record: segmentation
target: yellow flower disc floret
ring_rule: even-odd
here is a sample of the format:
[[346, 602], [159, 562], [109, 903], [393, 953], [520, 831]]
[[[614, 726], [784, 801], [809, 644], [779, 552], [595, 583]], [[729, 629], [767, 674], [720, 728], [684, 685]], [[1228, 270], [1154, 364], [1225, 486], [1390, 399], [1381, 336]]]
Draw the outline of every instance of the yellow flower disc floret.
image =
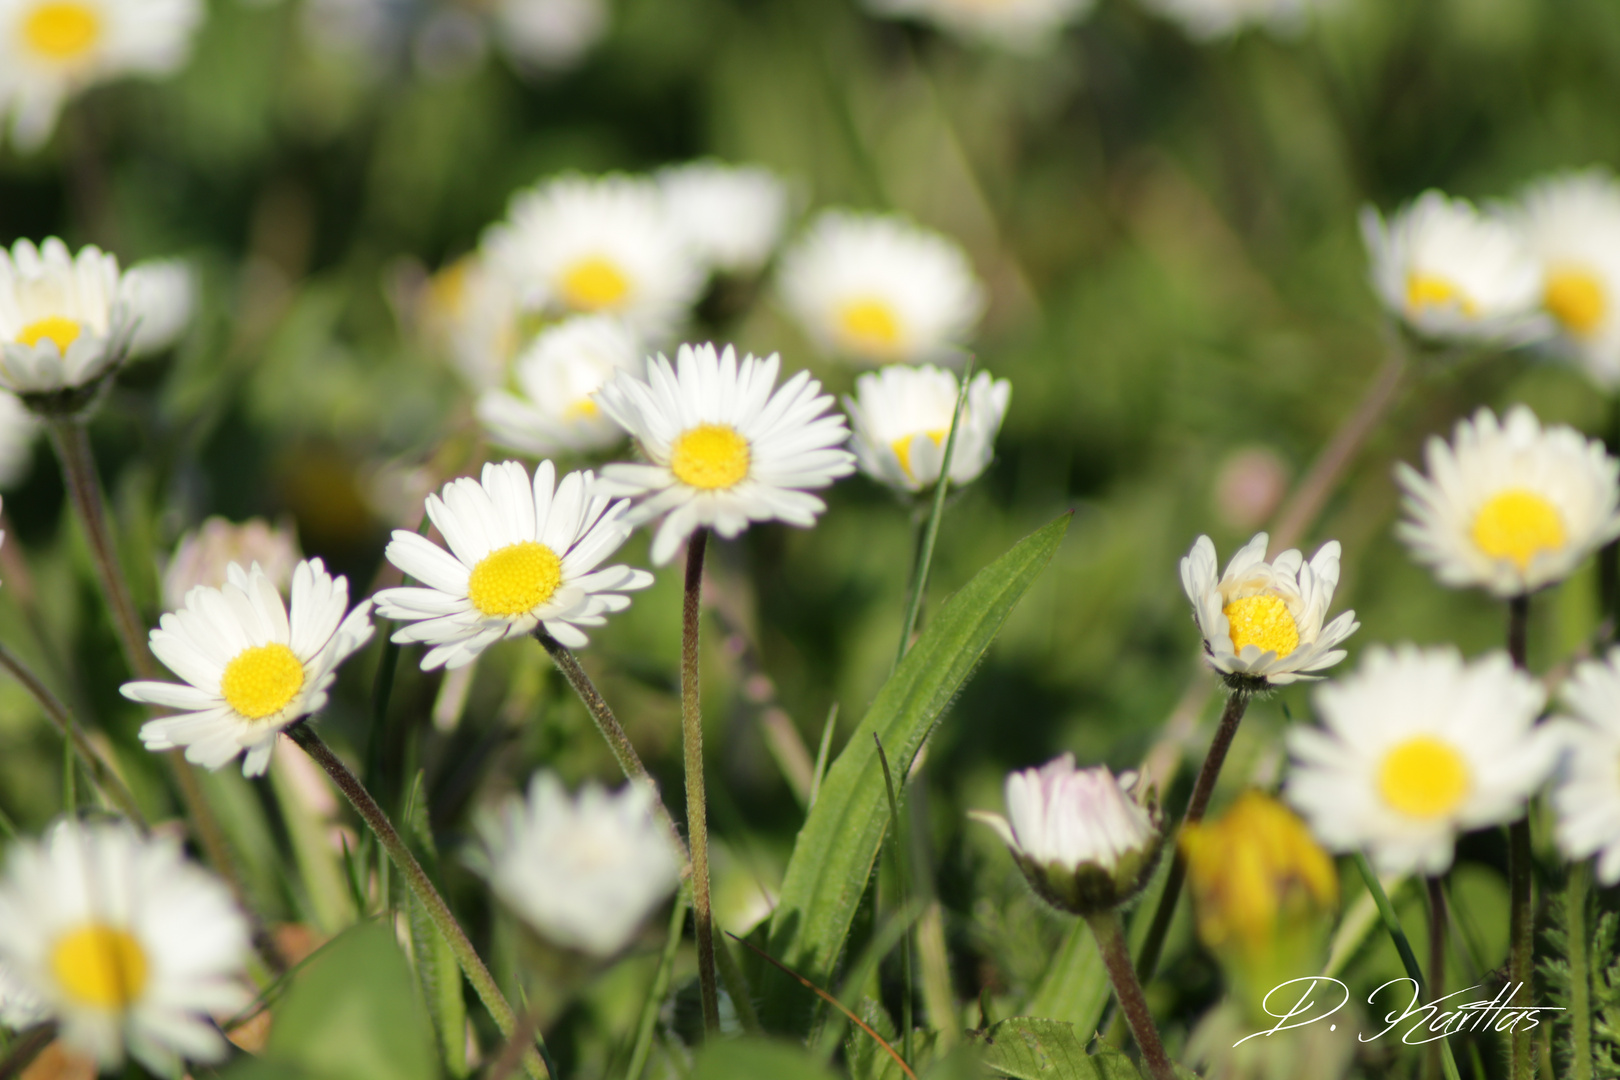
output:
[[[911, 433], [895, 440], [891, 443], [891, 447], [896, 455], [902, 471], [913, 480], [917, 479], [910, 462], [911, 445], [917, 433]], [[937, 429], [924, 432], [936, 446], [941, 446], [948, 433], [948, 429]]]
[[1379, 790], [1386, 803], [1396, 811], [1413, 818], [1432, 819], [1453, 813], [1468, 794], [1471, 782], [1468, 765], [1460, 753], [1449, 743], [1433, 735], [1420, 735], [1400, 743], [1386, 755], [1379, 771]]
[[1603, 323], [1607, 308], [1605, 291], [1601, 282], [1594, 274], [1584, 269], [1568, 267], [1548, 273], [1543, 299], [1544, 306], [1569, 333], [1577, 337], [1588, 337]]
[[52, 61], [71, 61], [90, 51], [101, 37], [100, 18], [95, 10], [83, 4], [64, 0], [51, 0], [38, 5], [23, 21], [22, 34], [24, 41], [33, 52]]
[[562, 582], [561, 560], [549, 547], [534, 541], [524, 541], [496, 550], [479, 561], [469, 575], [468, 594], [473, 605], [485, 616], [510, 617], [527, 614], [550, 600]]
[[56, 343], [60, 352], [65, 353], [81, 334], [81, 325], [74, 320], [61, 316], [48, 316], [24, 327], [17, 337], [18, 342], [27, 346], [36, 346], [41, 340], [48, 339]]
[[1476, 516], [1471, 532], [1472, 538], [1480, 550], [1494, 559], [1510, 559], [1522, 570], [1526, 569], [1534, 556], [1542, 551], [1555, 551], [1563, 547], [1567, 539], [1563, 520], [1557, 508], [1543, 496], [1524, 489], [1509, 489], [1494, 496], [1483, 505]]
[[50, 953], [50, 968], [58, 983], [69, 998], [78, 1004], [110, 1009], [125, 1009], [140, 999], [148, 979], [148, 963], [140, 943], [126, 930], [90, 922], [69, 932], [57, 940]]
[[864, 298], [846, 302], [838, 311], [837, 319], [840, 332], [850, 346], [859, 349], [884, 354], [896, 351], [900, 345], [901, 331], [900, 322], [891, 305], [883, 300], [875, 298]]
[[562, 279], [561, 290], [564, 301], [572, 309], [582, 311], [594, 311], [616, 307], [624, 301], [630, 292], [630, 281], [614, 262], [602, 256], [591, 256], [577, 262], [567, 270]]
[[258, 720], [278, 713], [292, 701], [304, 684], [305, 672], [302, 664], [287, 646], [276, 643], [246, 648], [227, 664], [221, 682], [221, 693], [228, 705], [240, 715], [251, 720]]
[[1225, 605], [1222, 610], [1228, 619], [1230, 636], [1235, 651], [1240, 652], [1249, 644], [1257, 645], [1262, 652], [1274, 652], [1278, 658], [1286, 657], [1296, 649], [1300, 642], [1297, 626], [1285, 601], [1274, 595], [1260, 594], [1235, 600]]
[[1413, 312], [1420, 312], [1427, 308], [1436, 308], [1454, 305], [1464, 314], [1471, 316], [1476, 313], [1476, 305], [1461, 289], [1449, 280], [1441, 276], [1414, 272], [1407, 277], [1407, 305]]
[[689, 486], [705, 490], [730, 489], [747, 477], [751, 461], [749, 442], [730, 426], [721, 424], [701, 424], [682, 433], [672, 445], [670, 469], [678, 479]]

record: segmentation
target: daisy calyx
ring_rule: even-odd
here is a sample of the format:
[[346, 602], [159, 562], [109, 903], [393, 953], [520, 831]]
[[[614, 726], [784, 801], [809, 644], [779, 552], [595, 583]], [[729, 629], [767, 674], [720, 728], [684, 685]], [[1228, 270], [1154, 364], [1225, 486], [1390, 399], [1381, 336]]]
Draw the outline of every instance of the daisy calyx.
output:
[[629, 501], [612, 501], [590, 471], [568, 473], [557, 483], [553, 463], [542, 460], [531, 479], [522, 463], [485, 464], [481, 479], [457, 478], [426, 500], [427, 513], [444, 538], [449, 551], [413, 532], [396, 529], [385, 553], [390, 562], [423, 584], [382, 590], [375, 599], [381, 616], [406, 623], [391, 639], [398, 643], [424, 643], [431, 646], [421, 661], [422, 670], [462, 667], [497, 641], [534, 632], [538, 626], [568, 648], [583, 648], [589, 641], [582, 628], [605, 625], [607, 615], [629, 607], [629, 593], [652, 585], [652, 574], [619, 564], [597, 569], [630, 536]]
[[242, 774], [255, 777], [267, 769], [278, 733], [324, 707], [338, 666], [371, 638], [370, 599], [349, 610], [347, 579], [328, 574], [319, 558], [301, 561], [293, 571], [290, 612], [266, 571], [255, 562], [247, 572], [232, 562], [223, 589], [198, 585], [186, 595], [184, 608], [163, 615], [149, 638], [154, 655], [187, 683], [139, 681], [124, 684], [120, 691], [131, 700], [182, 711], [176, 715], [146, 722], [139, 734], [149, 751], [184, 748], [187, 760], [215, 770], [245, 751]]
[[808, 490], [824, 487], [855, 470], [855, 456], [841, 447], [849, 435], [843, 415], [830, 411], [833, 400], [805, 370], [775, 389], [779, 356], [738, 358], [730, 345], [718, 353], [712, 344], [680, 346], [674, 366], [662, 355], [647, 360], [645, 378], [621, 372], [598, 393], [604, 411], [635, 437], [650, 463], [605, 465], [600, 485], [608, 493], [639, 498], [627, 519], [634, 525], [665, 515], [652, 546], [651, 560], [659, 566], [668, 562], [686, 537], [702, 526], [731, 539], [755, 522], [778, 520], [800, 527], [811, 527], [826, 505]]
[[1334, 540], [1323, 545], [1307, 564], [1297, 549], [1287, 550], [1269, 562], [1265, 558], [1269, 537], [1265, 532], [1257, 534], [1229, 560], [1224, 573], [1219, 573], [1214, 545], [1208, 536], [1200, 536], [1180, 565], [1182, 583], [1202, 635], [1206, 661], [1236, 691], [1253, 691], [1321, 677], [1314, 673], [1337, 664], [1347, 654], [1338, 646], [1360, 627], [1351, 610], [1323, 625], [1340, 573], [1340, 544]]

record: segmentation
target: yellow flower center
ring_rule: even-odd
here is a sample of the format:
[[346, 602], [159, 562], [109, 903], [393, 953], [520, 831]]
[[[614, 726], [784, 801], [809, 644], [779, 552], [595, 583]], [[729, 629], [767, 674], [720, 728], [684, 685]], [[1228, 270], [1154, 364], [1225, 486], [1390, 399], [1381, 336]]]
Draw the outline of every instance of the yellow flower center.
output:
[[475, 607], [486, 616], [509, 617], [526, 614], [548, 601], [563, 582], [561, 560], [551, 548], [534, 541], [523, 541], [494, 551], [478, 562], [469, 575], [468, 595]]
[[[910, 456], [911, 444], [915, 437], [916, 433], [911, 433], [893, 441], [891, 446], [898, 459], [900, 465], [905, 474], [913, 480], [918, 479], [911, 469]], [[948, 429], [937, 429], [924, 432], [936, 446], [941, 445], [948, 433]]]
[[52, 315], [27, 325], [18, 335], [17, 340], [20, 344], [32, 347], [36, 345], [43, 339], [48, 339], [56, 343], [60, 352], [64, 354], [81, 333], [81, 324], [66, 317]]
[[287, 646], [273, 643], [245, 649], [227, 664], [221, 682], [221, 692], [230, 707], [246, 719], [258, 720], [278, 713], [290, 703], [305, 683], [305, 672], [302, 664]]
[[747, 477], [751, 460], [749, 442], [728, 425], [702, 424], [681, 434], [673, 444], [670, 467], [676, 477], [689, 486], [705, 490], [728, 489]]
[[1407, 284], [1407, 305], [1416, 313], [1421, 313], [1425, 308], [1455, 305], [1463, 314], [1473, 316], [1477, 310], [1476, 305], [1454, 283], [1440, 276], [1415, 272], [1408, 275]]
[[616, 306], [623, 302], [630, 292], [630, 281], [612, 261], [600, 256], [590, 256], [574, 264], [563, 276], [561, 290], [565, 302], [572, 310], [595, 311]]
[[1286, 657], [1299, 646], [1299, 638], [1297, 626], [1285, 602], [1274, 595], [1260, 594], [1232, 601], [1221, 609], [1229, 621], [1229, 630], [1234, 649], [1239, 652], [1247, 645], [1254, 644], [1264, 651], [1274, 652], [1278, 658]]
[[1603, 320], [1607, 307], [1605, 291], [1601, 282], [1596, 275], [1584, 269], [1569, 267], [1549, 273], [1545, 288], [1543, 302], [1548, 311], [1573, 335], [1580, 337], [1589, 336]]
[[128, 931], [96, 923], [88, 923], [66, 934], [57, 941], [50, 953], [50, 969], [68, 997], [77, 1004], [110, 1009], [125, 1009], [139, 999], [147, 982], [148, 963], [141, 945]]
[[78, 58], [95, 46], [101, 35], [100, 17], [92, 7], [69, 0], [50, 0], [35, 7], [24, 20], [22, 31], [23, 40], [36, 53], [50, 60], [67, 61]]
[[1535, 493], [1520, 489], [1510, 489], [1493, 496], [1478, 512], [1472, 528], [1472, 538], [1481, 551], [1495, 559], [1510, 559], [1523, 571], [1534, 557], [1539, 552], [1557, 550], [1565, 544], [1567, 538], [1561, 515], [1547, 499]]
[[1395, 810], [1410, 817], [1430, 819], [1445, 815], [1455, 810], [1467, 795], [1470, 787], [1470, 778], [1467, 764], [1459, 752], [1446, 742], [1432, 735], [1420, 735], [1401, 743], [1386, 755], [1379, 773], [1379, 789], [1386, 803]]
[[564, 411], [564, 418], [570, 420], [578, 420], [593, 419], [600, 416], [601, 411], [599, 406], [593, 397], [588, 396], [579, 399], [566, 407]]
[[883, 354], [894, 352], [900, 344], [901, 329], [899, 320], [891, 305], [882, 299], [864, 298], [845, 303], [840, 309], [837, 320], [840, 331], [850, 346], [857, 349]]

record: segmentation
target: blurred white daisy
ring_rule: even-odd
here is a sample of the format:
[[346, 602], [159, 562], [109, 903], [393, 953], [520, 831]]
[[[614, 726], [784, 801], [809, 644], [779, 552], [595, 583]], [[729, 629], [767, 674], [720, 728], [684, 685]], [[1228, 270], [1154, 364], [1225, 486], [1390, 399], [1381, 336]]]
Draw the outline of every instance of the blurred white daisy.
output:
[[181, 259], [146, 260], [131, 266], [124, 272], [121, 284], [121, 296], [126, 303], [133, 330], [129, 350], [131, 356], [140, 357], [162, 351], [177, 342], [190, 322], [196, 302], [195, 275], [187, 263]]
[[587, 784], [571, 799], [556, 776], [544, 770], [533, 777], [526, 800], [511, 795], [499, 809], [480, 818], [479, 831], [488, 852], [487, 874], [497, 895], [544, 937], [561, 946], [580, 950], [602, 959], [612, 956], [627, 946], [649, 914], [673, 891], [679, 881], [680, 861], [667, 830], [652, 816], [655, 795], [650, 787], [632, 784], [612, 793], [595, 784]]
[[1574, 714], [1557, 717], [1552, 723], [1567, 748], [1551, 800], [1557, 814], [1556, 836], [1560, 848], [1571, 861], [1598, 855], [1596, 873], [1604, 886], [1620, 882], [1620, 649], [1613, 649], [1602, 661], [1590, 660], [1577, 665], [1559, 693]]
[[215, 770], [244, 752], [243, 775], [258, 776], [267, 769], [277, 737], [285, 727], [324, 708], [338, 666], [371, 638], [370, 600], [347, 611], [347, 579], [329, 575], [318, 558], [300, 562], [293, 572], [290, 613], [268, 575], [256, 563], [248, 572], [231, 563], [223, 589], [199, 585], [188, 593], [183, 610], [164, 614], [150, 636], [152, 653], [187, 684], [146, 681], [128, 682], [120, 688], [125, 698], [182, 712], [144, 724], [139, 735], [149, 751], [185, 748], [186, 760]]
[[647, 360], [645, 379], [623, 372], [597, 394], [603, 410], [636, 437], [650, 464], [615, 463], [605, 466], [600, 486], [611, 494], [641, 497], [627, 520], [636, 525], [665, 514], [650, 553], [655, 564], [668, 563], [683, 540], [698, 527], [711, 527], [723, 537], [732, 538], [756, 521], [778, 520], [809, 528], [826, 505], [806, 489], [822, 488], [855, 470], [855, 456], [840, 448], [848, 435], [843, 415], [828, 411], [833, 401], [804, 370], [773, 391], [780, 363], [776, 353], [762, 360], [747, 354], [740, 363], [730, 345], [718, 354], [712, 344], [680, 346], [674, 366], [663, 355]]
[[1378, 647], [1370, 647], [1358, 672], [1317, 689], [1313, 700], [1324, 727], [1293, 726], [1286, 735], [1293, 762], [1286, 784], [1287, 799], [1306, 817], [1316, 837], [1332, 852], [1365, 851], [1381, 873], [1440, 875], [1451, 865], [1455, 837], [1461, 831], [1514, 821], [1554, 766], [1560, 743], [1554, 732], [1533, 726], [1546, 696], [1538, 681], [1515, 668], [1503, 651], [1466, 664], [1456, 648]]
[[787, 308], [821, 349], [870, 364], [950, 359], [966, 341], [985, 307], [984, 292], [965, 253], [954, 241], [897, 217], [832, 210], [821, 214], [782, 259], [778, 285]]
[[0, 390], [0, 488], [9, 488], [25, 476], [31, 457], [32, 447], [40, 428], [40, 422], [17, 396], [7, 391]]
[[1594, 550], [1620, 534], [1620, 463], [1606, 453], [1602, 443], [1563, 425], [1544, 429], [1527, 406], [1514, 406], [1501, 422], [1487, 408], [1458, 423], [1452, 445], [1434, 436], [1426, 444], [1427, 476], [1402, 462], [1395, 468], [1408, 518], [1397, 525], [1397, 533], [1420, 563], [1430, 566], [1442, 583], [1452, 587], [1481, 586], [1500, 598], [1521, 595], [1564, 579]]
[[66, 100], [92, 85], [127, 75], [157, 76], [176, 72], [188, 59], [192, 37], [205, 12], [201, 0], [0, 0], [0, 120], [10, 113], [13, 144], [25, 151], [42, 146], [53, 130], [59, 113]]
[[1068, 26], [1079, 22], [1091, 12], [1095, 0], [934, 0], [866, 0], [866, 5], [873, 14], [890, 17], [908, 17], [932, 23], [957, 36], [1017, 51], [1031, 51], [1049, 43]]
[[4, 962], [0, 962], [0, 1025], [19, 1031], [47, 1020], [50, 1014], [42, 998], [21, 981]]
[[1206, 41], [1232, 36], [1251, 26], [1261, 27], [1273, 33], [1286, 36], [1297, 33], [1303, 29], [1312, 10], [1323, 6], [1325, 0], [1144, 0], [1145, 5], [1180, 24], [1187, 34], [1197, 40]]
[[96, 1058], [104, 1071], [116, 1067], [128, 1052], [159, 1076], [179, 1075], [179, 1060], [220, 1061], [229, 1048], [209, 1015], [228, 1015], [251, 1000], [242, 973], [249, 950], [249, 928], [223, 883], [185, 859], [177, 838], [142, 838], [126, 823], [83, 824], [69, 820], [54, 825], [40, 842], [18, 841], [11, 846], [0, 890], [0, 961], [58, 1022], [60, 1039], [69, 1047]]
[[[960, 386], [954, 373], [930, 366], [912, 367], [894, 365], [856, 378], [856, 395], [843, 397], [853, 428], [851, 444], [863, 473], [898, 490], [917, 492], [937, 483]], [[950, 483], [961, 486], [977, 478], [994, 456], [994, 441], [1009, 405], [1011, 386], [1007, 380], [993, 380], [988, 372], [980, 372], [970, 384], [952, 454]]]
[[73, 256], [62, 241], [53, 237], [37, 247], [28, 240], [17, 240], [9, 253], [0, 248], [0, 387], [20, 394], [47, 393], [91, 385], [124, 357], [133, 328], [127, 301], [122, 295], [117, 258], [89, 245]]
[[759, 166], [734, 166], [707, 159], [660, 170], [655, 178], [665, 196], [673, 222], [702, 260], [713, 270], [741, 274], [757, 272], [769, 259], [781, 237], [791, 207], [787, 186], [774, 172]]
[[604, 0], [496, 0], [493, 17], [497, 41], [519, 68], [543, 73], [566, 69], [578, 63], [605, 34], [608, 28], [608, 9]]
[[1359, 626], [1352, 611], [1345, 611], [1323, 626], [1340, 574], [1340, 544], [1334, 540], [1323, 545], [1307, 564], [1299, 551], [1291, 548], [1267, 563], [1268, 533], [1258, 533], [1232, 557], [1223, 574], [1218, 574], [1216, 551], [1210, 537], [1200, 536], [1180, 565], [1181, 578], [1202, 636], [1206, 662], [1235, 689], [1252, 689], [1320, 678], [1316, 673], [1339, 662], [1347, 654], [1339, 647]]
[[457, 478], [426, 500], [427, 513], [445, 539], [449, 552], [414, 532], [396, 529], [385, 553], [390, 562], [424, 586], [386, 589], [376, 595], [378, 611], [385, 618], [409, 622], [392, 636], [399, 643], [423, 642], [432, 646], [420, 662], [423, 669], [461, 667], [497, 641], [531, 633], [539, 626], [570, 649], [589, 643], [581, 627], [604, 626], [607, 614], [627, 609], [631, 598], [622, 594], [646, 588], [654, 580], [649, 572], [620, 565], [596, 568], [629, 537], [628, 501], [611, 502], [589, 471], [568, 473], [558, 484], [551, 461], [542, 461], [532, 477], [518, 461], [484, 465], [481, 481]]
[[1559, 331], [1549, 346], [1580, 362], [1592, 379], [1608, 392], [1620, 388], [1620, 183], [1606, 171], [1594, 169], [1545, 178], [1530, 186], [1524, 193], [1519, 212], [1528, 249], [1541, 266], [1543, 281], [1542, 307], [1553, 317]]
[[657, 341], [683, 321], [704, 283], [704, 269], [698, 257], [672, 219], [662, 193], [650, 179], [613, 174], [595, 179], [571, 175], [549, 181], [513, 197], [507, 221], [488, 230], [483, 247], [493, 264], [516, 284], [523, 305], [552, 313], [600, 313], [617, 315], [645, 336]]
[[480, 391], [502, 386], [522, 340], [517, 292], [510, 282], [479, 255], [471, 253], [446, 265], [428, 279], [425, 286], [414, 294], [418, 325], [433, 347], [449, 358], [470, 387]]
[[1400, 210], [1388, 225], [1371, 206], [1362, 210], [1362, 233], [1369, 252], [1371, 281], [1382, 303], [1420, 335], [1432, 339], [1520, 344], [1550, 335], [1553, 325], [1540, 309], [1543, 291], [1542, 272], [1515, 224], [1501, 215], [1483, 214], [1467, 202], [1431, 189]]
[[161, 590], [166, 610], [175, 611], [184, 608], [189, 591], [200, 585], [218, 589], [226, 586], [230, 564], [258, 565], [278, 592], [290, 587], [294, 570], [301, 557], [297, 539], [292, 526], [274, 527], [262, 519], [252, 519], [239, 525], [217, 516], [205, 520], [199, 528], [183, 535], [163, 572]]
[[477, 412], [493, 442], [539, 456], [567, 452], [583, 452], [607, 449], [625, 440], [625, 430], [602, 412], [594, 395], [617, 371], [634, 369], [641, 358], [640, 343], [634, 333], [615, 317], [599, 316], [574, 316], [541, 332], [514, 364], [514, 377], [520, 392], [488, 390], [478, 400]]

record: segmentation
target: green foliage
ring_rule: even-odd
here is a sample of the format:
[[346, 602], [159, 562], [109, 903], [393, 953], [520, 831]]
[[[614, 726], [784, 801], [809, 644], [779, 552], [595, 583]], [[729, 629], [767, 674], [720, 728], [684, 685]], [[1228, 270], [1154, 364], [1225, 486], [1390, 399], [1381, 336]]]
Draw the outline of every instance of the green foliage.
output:
[[744, 1038], [733, 1040], [713, 1040], [699, 1055], [687, 1080], [816, 1080], [833, 1080], [834, 1074], [807, 1055], [803, 1048], [782, 1042], [758, 1038]]
[[1620, 1077], [1620, 947], [1620, 913], [1609, 911], [1601, 915], [1594, 930], [1590, 955], [1597, 962], [1607, 957], [1608, 963], [1593, 973], [1594, 1058], [1595, 1074], [1601, 1080], [1615, 1080]]

